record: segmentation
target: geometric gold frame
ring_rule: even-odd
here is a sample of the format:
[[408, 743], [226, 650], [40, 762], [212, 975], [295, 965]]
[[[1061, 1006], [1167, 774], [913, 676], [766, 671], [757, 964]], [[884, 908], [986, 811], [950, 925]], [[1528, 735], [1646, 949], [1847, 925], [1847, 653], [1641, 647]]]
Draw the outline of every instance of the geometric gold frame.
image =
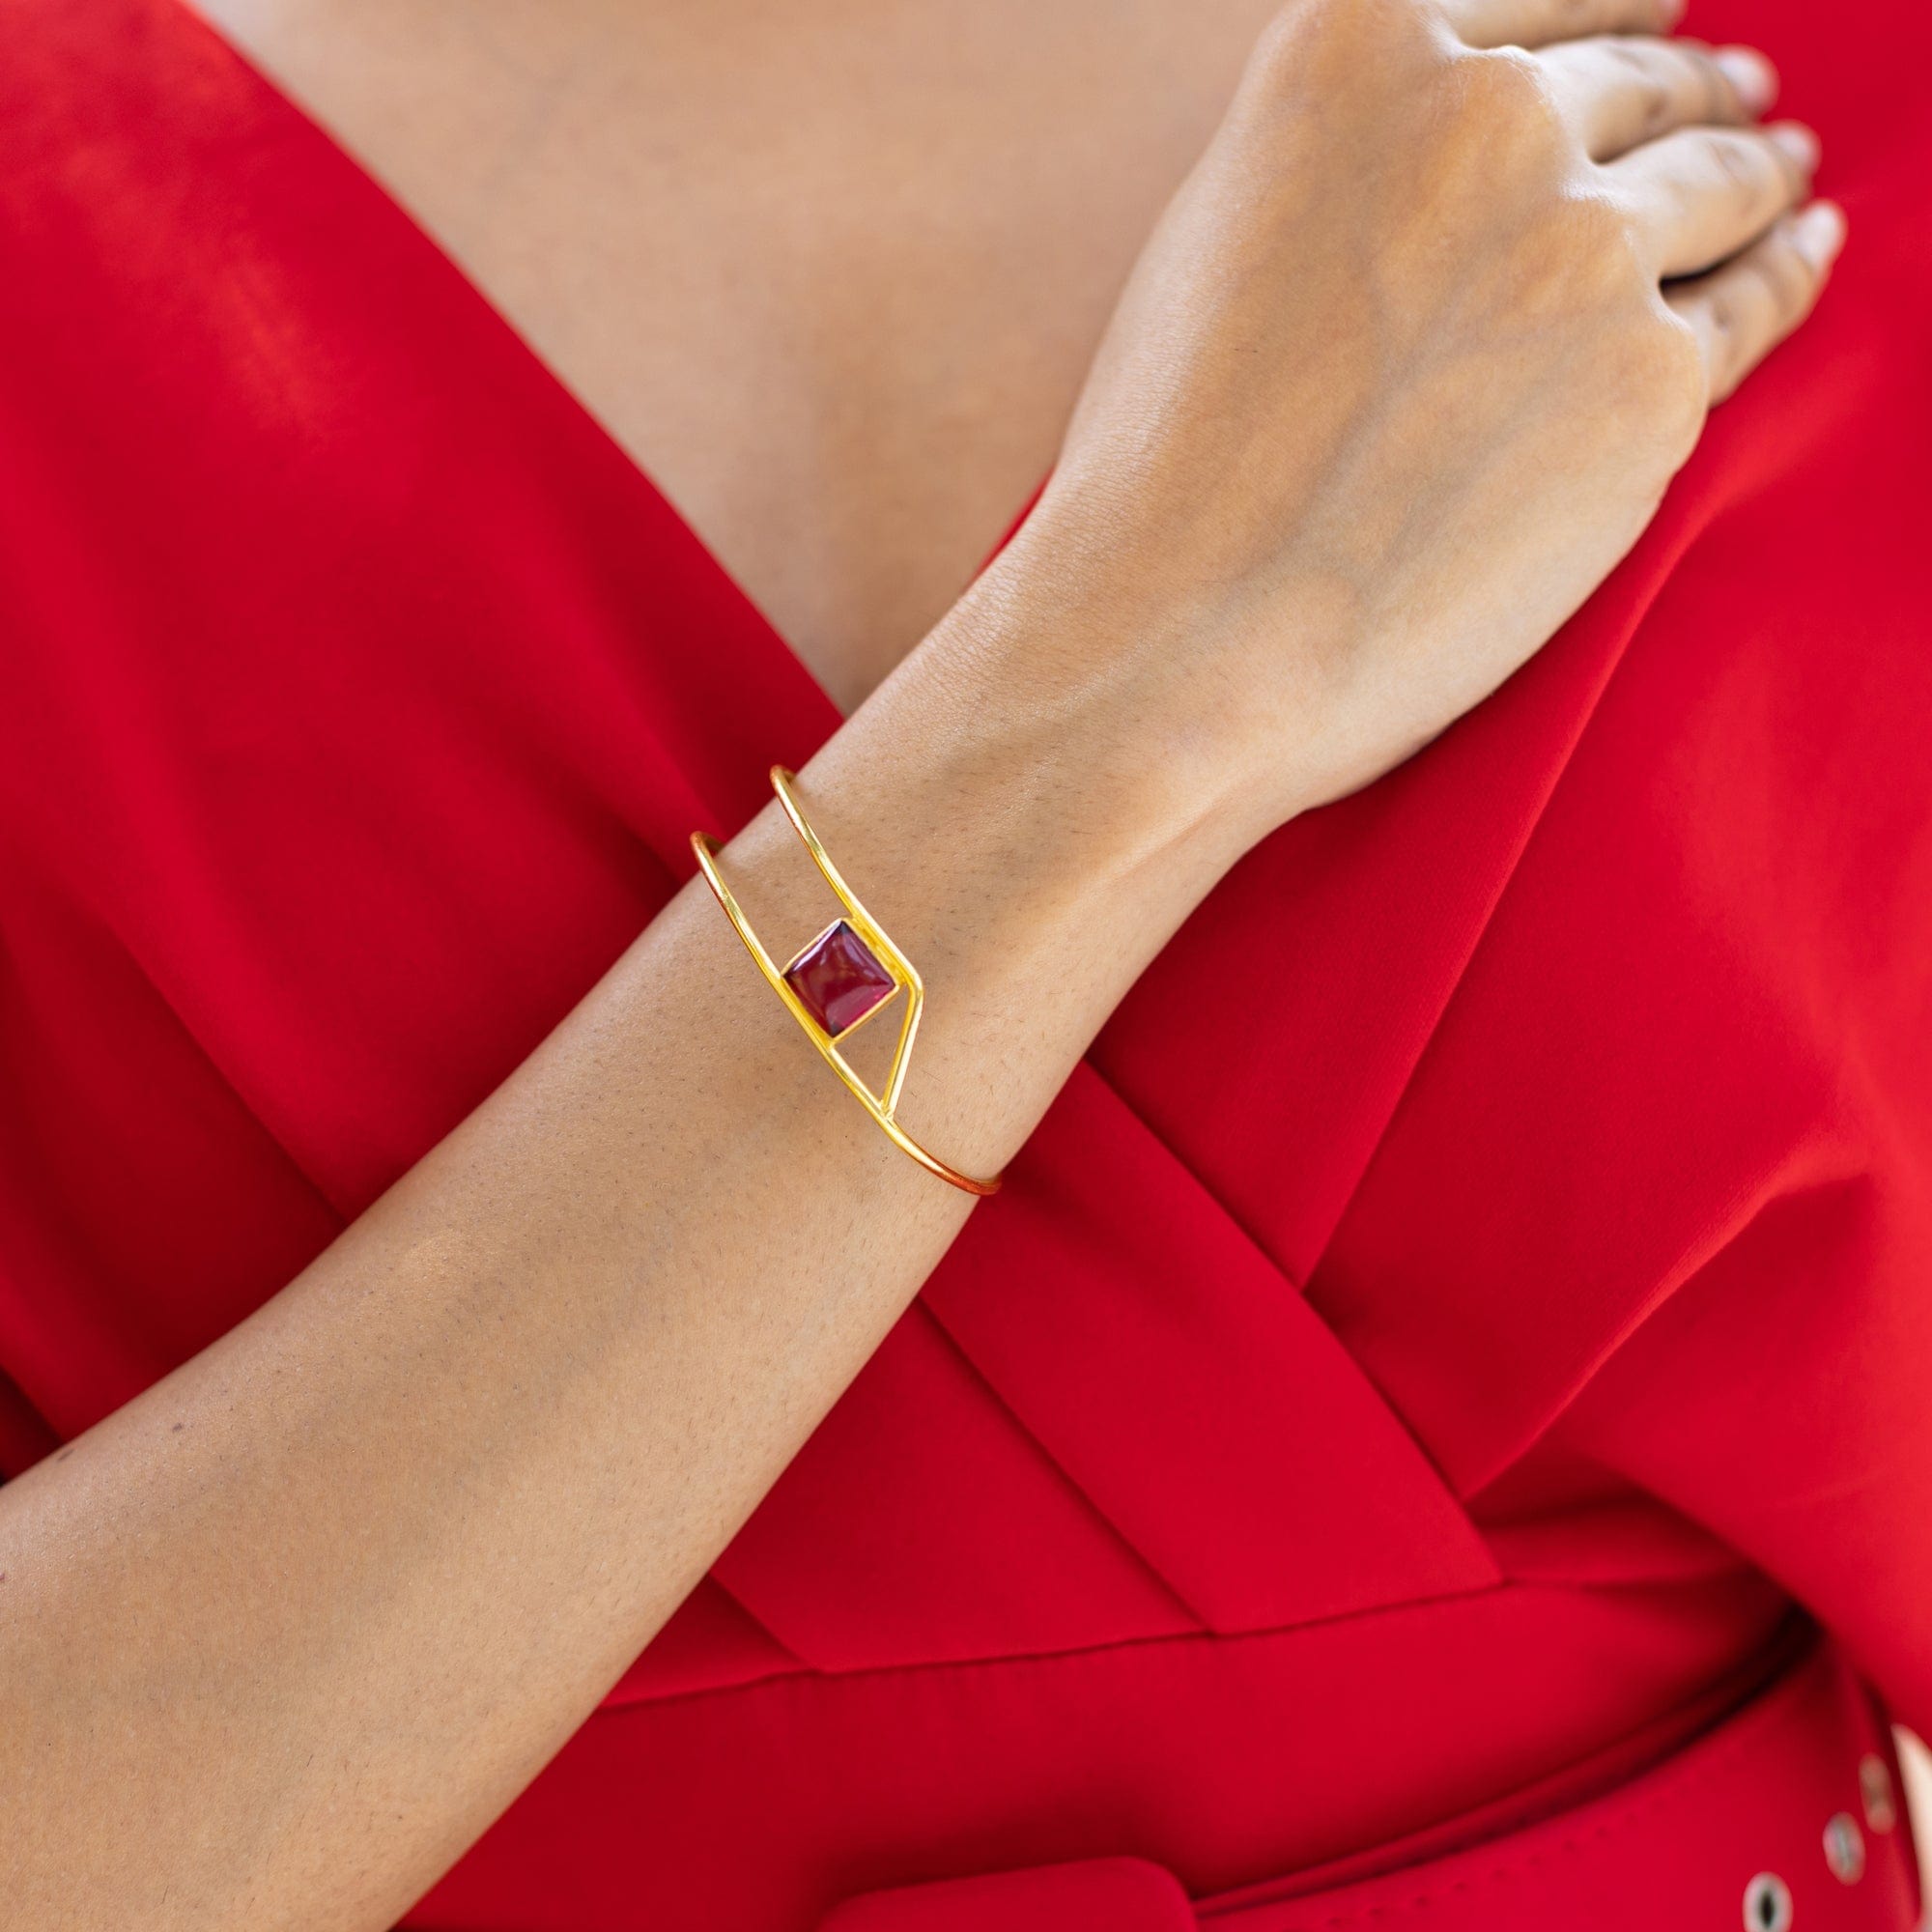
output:
[[[696, 831], [691, 841], [707, 882], [761, 972], [820, 1053], [896, 1147], [929, 1172], [976, 1197], [997, 1192], [1000, 1179], [979, 1180], [959, 1173], [919, 1145], [899, 1126], [895, 1115], [923, 1005], [923, 986], [917, 970], [857, 898], [811, 830], [791, 790], [794, 774], [775, 765], [770, 778], [782, 810], [845, 912], [848, 923], [895, 981], [895, 989], [840, 1035], [831, 1035], [800, 998], [784, 976], [813, 942], [783, 967], [772, 960], [716, 867], [717, 842]], [[901, 989], [907, 997], [899, 1036], [883, 1092], [874, 1093], [838, 1049], [838, 1043], [890, 1003]]]

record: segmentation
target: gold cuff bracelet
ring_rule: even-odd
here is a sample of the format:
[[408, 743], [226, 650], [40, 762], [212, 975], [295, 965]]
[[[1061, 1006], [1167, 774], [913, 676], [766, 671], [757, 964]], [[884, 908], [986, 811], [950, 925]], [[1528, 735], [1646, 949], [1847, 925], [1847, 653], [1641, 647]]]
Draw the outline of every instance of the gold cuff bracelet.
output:
[[[769, 775], [782, 810], [844, 911], [781, 968], [765, 950], [716, 867], [719, 844], [700, 832], [692, 833], [692, 843], [706, 880], [759, 970], [820, 1053], [896, 1147], [933, 1175], [975, 1196], [997, 1192], [1001, 1179], [979, 1180], [959, 1173], [916, 1143], [898, 1124], [895, 1116], [923, 1003], [923, 983], [917, 971], [849, 889], [804, 816], [791, 788], [793, 773], [775, 765]], [[838, 1044], [887, 1005], [902, 989], [907, 997], [904, 1017], [883, 1093], [874, 1093], [839, 1051]]]

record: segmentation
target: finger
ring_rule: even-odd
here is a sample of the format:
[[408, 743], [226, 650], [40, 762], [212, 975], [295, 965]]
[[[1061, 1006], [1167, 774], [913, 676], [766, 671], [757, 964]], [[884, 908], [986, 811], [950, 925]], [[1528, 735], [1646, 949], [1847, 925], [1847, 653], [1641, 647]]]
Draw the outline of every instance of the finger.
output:
[[1741, 125], [1767, 108], [1776, 93], [1776, 74], [1767, 59], [1744, 46], [1712, 50], [1692, 42], [1643, 37], [1599, 36], [1545, 48], [1539, 58], [1561, 109], [1593, 160], [1607, 160], [1673, 130], [1694, 125]]
[[1818, 151], [1815, 136], [1793, 123], [1766, 130], [1719, 128], [1683, 129], [1640, 145], [1606, 165], [1603, 171], [1634, 213], [1637, 234], [1661, 278], [1702, 272], [1749, 243], [1807, 192]]
[[1822, 200], [1779, 221], [1754, 244], [1714, 271], [1665, 291], [1665, 300], [1693, 329], [1704, 352], [1712, 403], [1723, 400], [1775, 345], [1791, 333], [1809, 313], [1845, 235], [1844, 217], [1835, 205]]
[[1471, 46], [1485, 48], [1512, 45], [1533, 48], [1590, 35], [1609, 33], [1664, 33], [1683, 15], [1685, 0], [1443, 0], [1443, 9], [1459, 35]]

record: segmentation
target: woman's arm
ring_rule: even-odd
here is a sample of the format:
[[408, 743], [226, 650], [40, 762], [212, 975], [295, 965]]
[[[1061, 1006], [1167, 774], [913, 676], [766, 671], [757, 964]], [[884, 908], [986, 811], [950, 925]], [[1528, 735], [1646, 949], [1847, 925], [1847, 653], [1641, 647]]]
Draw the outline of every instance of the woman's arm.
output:
[[[810, 1051], [700, 884], [683, 892], [538, 1053], [259, 1314], [0, 1496], [0, 1775], [14, 1926], [385, 1926], [475, 1836], [576, 1726], [674, 1607], [862, 1364], [958, 1231], [970, 1202], [896, 1152]], [[1058, 764], [1004, 686], [1014, 639], [973, 625], [988, 684], [977, 691], [940, 655], [852, 724], [800, 780], [815, 826], [932, 987], [907, 1111], [919, 1133], [970, 1172], [998, 1170], [1118, 997], [1213, 872], [1137, 813], [1135, 786], [1048, 793], [1039, 775]], [[722, 865], [780, 957], [838, 910], [775, 810], [731, 843]]]
[[[1642, 66], [1577, 43], [1562, 64], [1471, 50], [1410, 0], [1297, 8], [1257, 54], [1224, 129], [1164, 219], [1124, 298], [1048, 494], [998, 564], [802, 774], [801, 793], [833, 856], [925, 976], [931, 998], [905, 1112], [918, 1136], [969, 1173], [1007, 1161], [1141, 967], [1236, 858], [1275, 824], [1377, 776], [1478, 700], [1542, 642], [1634, 540], [1719, 390], [1801, 317], [1830, 250], [1778, 221], [1804, 172], [1761, 135], [1667, 129], [1740, 110], [1706, 61], [1649, 49]], [[687, 889], [507, 1084], [250, 1321], [0, 1494], [0, 1847], [11, 1924], [29, 1932], [99, 1927], [371, 1932], [393, 1921], [540, 1768], [687, 1592], [923, 1282], [969, 1206], [895, 1151], [809, 1049], [701, 888]], [[775, 808], [730, 843], [722, 864], [775, 952], [809, 935], [832, 908]], [[1487, 9], [1492, 37], [1534, 38], [1542, 0]], [[1601, 168], [1619, 112], [1662, 137]], [[1749, 250], [1669, 306], [1658, 281]]]

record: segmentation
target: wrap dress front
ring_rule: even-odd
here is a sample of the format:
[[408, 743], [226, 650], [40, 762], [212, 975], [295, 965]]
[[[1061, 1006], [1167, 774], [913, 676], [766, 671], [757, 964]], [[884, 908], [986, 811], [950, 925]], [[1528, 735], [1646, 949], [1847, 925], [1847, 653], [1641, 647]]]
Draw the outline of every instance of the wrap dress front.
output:
[[[1653, 1927], [1906, 1927], [1915, 1909], [1903, 1822], [1886, 1815], [1883, 1709], [1932, 1727], [1932, 15], [1898, 0], [1841, 15], [1768, 0], [1691, 26], [1766, 44], [1823, 138], [1852, 240], [1818, 317], [1723, 409], [1641, 545], [1562, 634], [1492, 700], [1370, 791], [1293, 823], [1245, 859], [1136, 985], [991, 1202], [712, 1573], [553, 1765], [407, 1921], [423, 1932], [1193, 1925], [1272, 1898], [1270, 1926], [1453, 1920], [1490, 1847], [1484, 1925], [1591, 1925], [1633, 1884]], [[838, 723], [832, 705], [688, 526], [414, 225], [312, 125], [172, 0], [13, 0], [0, 14], [0, 1473], [16, 1473], [205, 1346], [278, 1289], [530, 1051], [689, 875], [688, 830], [733, 831]], [[1351, 1897], [1291, 1921], [1283, 1899]]]

